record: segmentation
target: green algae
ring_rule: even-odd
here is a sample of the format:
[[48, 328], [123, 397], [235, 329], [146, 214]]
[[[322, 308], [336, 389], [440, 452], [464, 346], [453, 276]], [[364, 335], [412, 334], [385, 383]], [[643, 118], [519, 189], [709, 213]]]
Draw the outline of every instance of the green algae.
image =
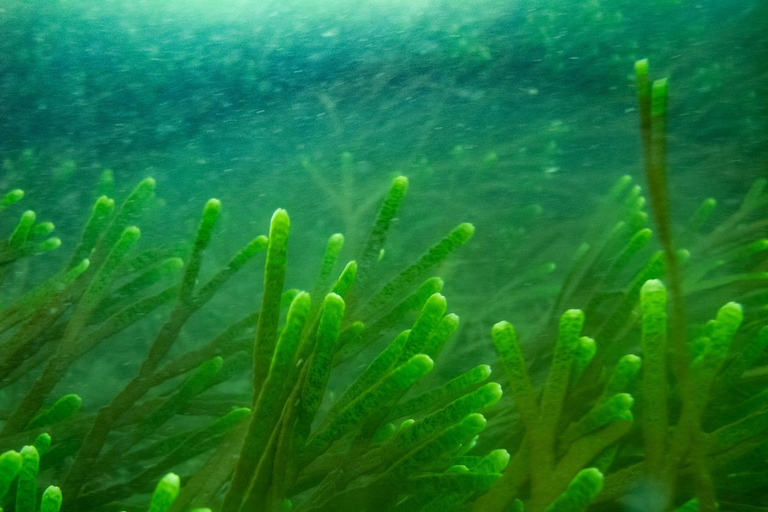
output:
[[[712, 252], [702, 255], [675, 231], [666, 183], [665, 82], [648, 82], [647, 62], [637, 64], [642, 135], [655, 232], [649, 228], [642, 187], [625, 176], [611, 192], [604, 211], [617, 211], [619, 220], [580, 247], [550, 309], [537, 328], [551, 340], [532, 355], [509, 321], [486, 326], [502, 370], [497, 377], [487, 363], [447, 377], [438, 372], [444, 351], [463, 326], [442, 293], [443, 279], [431, 276], [474, 236], [474, 225], [463, 222], [391, 277], [381, 274], [381, 256], [409, 186], [403, 176], [394, 178], [359, 254], [338, 272], [345, 240], [339, 233], [330, 236], [312, 292], [285, 288], [290, 272], [289, 240], [293, 226], [287, 210], [275, 211], [266, 236], [256, 236], [206, 281], [202, 278], [223, 206], [216, 198], [207, 202], [187, 254], [135, 265], [140, 223], [156, 192], [153, 178], [142, 180], [119, 207], [107, 195], [98, 197], [65, 269], [1, 311], [3, 383], [20, 399], [3, 408], [0, 465], [0, 498], [6, 510], [25, 512], [69, 510], [142, 509], [133, 496], [151, 492], [149, 512], [170, 512], [208, 507], [225, 512], [253, 511], [548, 511], [617, 510], [622, 499], [635, 495], [647, 510], [714, 510], [765, 498], [758, 493], [766, 462], [751, 453], [765, 453], [768, 428], [763, 365], [766, 345], [765, 275], [746, 266], [764, 251], [763, 225], [749, 220], [745, 212], [763, 211], [768, 201], [759, 183], [732, 217], [705, 231], [716, 202], [707, 199], [689, 221]], [[137, 372], [103, 409], [85, 408], [77, 389], [56, 396], [58, 385], [82, 356], [123, 330], [139, 326], [152, 315], [162, 318]], [[183, 330], [228, 281], [263, 251], [265, 255], [261, 306], [203, 345], [183, 346]], [[33, 239], [48, 236], [54, 228], [27, 211], [1, 247], [7, 265], [58, 248], [58, 244]], [[690, 323], [695, 295], [725, 287], [738, 302], [726, 302], [708, 323]], [[527, 274], [545, 280], [553, 266], [531, 265]], [[1, 202], [5, 210], [24, 196], [14, 189]], [[98, 193], [113, 191], [111, 173]], [[40, 493], [43, 479], [61, 483]], [[656, 233], [662, 251], [647, 246]], [[735, 474], [744, 475], [742, 488], [732, 484]], [[510, 285], [504, 293], [528, 293]], [[723, 257], [734, 266], [723, 270]]]

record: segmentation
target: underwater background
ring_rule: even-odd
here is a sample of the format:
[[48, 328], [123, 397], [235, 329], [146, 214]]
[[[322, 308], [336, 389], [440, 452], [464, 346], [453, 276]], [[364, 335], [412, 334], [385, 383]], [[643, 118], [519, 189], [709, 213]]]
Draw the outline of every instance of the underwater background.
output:
[[[768, 259], [768, 65], [768, 5], [765, 1], [471, 0], [463, 2], [416, 0], [199, 1], [9, 1], [0, 5], [0, 223], [0, 503], [6, 511], [127, 510], [150, 510], [367, 510], [443, 511], [699, 510], [768, 511]], [[648, 58], [651, 78], [668, 77], [668, 106], [644, 124], [642, 59]]]

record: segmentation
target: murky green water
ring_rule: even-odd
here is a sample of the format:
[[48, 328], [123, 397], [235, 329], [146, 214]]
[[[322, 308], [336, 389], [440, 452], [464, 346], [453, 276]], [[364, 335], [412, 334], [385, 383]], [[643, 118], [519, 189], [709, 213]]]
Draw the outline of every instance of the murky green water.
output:
[[[115, 1], [6, 2], [0, 6], [0, 221], [0, 504], [7, 512], [182, 511], [203, 507], [218, 511], [662, 511], [768, 511], [768, 259], [767, 7], [763, 1], [429, 1], [127, 2]], [[651, 79], [670, 78], [664, 115], [657, 82], [647, 132], [642, 130], [635, 61], [648, 58]]]

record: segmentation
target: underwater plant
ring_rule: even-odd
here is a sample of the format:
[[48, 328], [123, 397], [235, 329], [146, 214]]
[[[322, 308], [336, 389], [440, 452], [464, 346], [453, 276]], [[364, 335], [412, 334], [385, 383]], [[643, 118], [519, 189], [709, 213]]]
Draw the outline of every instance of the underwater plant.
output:
[[[527, 365], [514, 327], [503, 321], [493, 327], [493, 340], [515, 404], [491, 417], [491, 424], [504, 424], [508, 433], [488, 432], [492, 440], [516, 453], [501, 480], [473, 506], [475, 511], [502, 511], [522, 497], [526, 510], [544, 510], [579, 471], [592, 464], [594, 510], [735, 510], [765, 504], [765, 450], [768, 446], [768, 425], [765, 421], [763, 362], [768, 333], [765, 304], [765, 210], [768, 205], [764, 180], [757, 181], [737, 212], [703, 234], [702, 230], [716, 203], [709, 198], [675, 237], [669, 215], [665, 145], [666, 79], [649, 83], [647, 61], [638, 61], [636, 68], [648, 186], [661, 250], [652, 253], [637, 269], [629, 264], [652, 239], [640, 187], [624, 176], [610, 195], [621, 208], [620, 221], [610, 229], [600, 223], [595, 231], [605, 233], [596, 245], [582, 244], [554, 305], [553, 312], [580, 299], [585, 309], [567, 311], [559, 320], [559, 335], [551, 353], [533, 352], [537, 361], [551, 361], [541, 389], [535, 386], [542, 364]], [[698, 304], [704, 295], [709, 303], [725, 291], [740, 302], [728, 302], [707, 322]], [[690, 245], [678, 248], [679, 239]], [[617, 280], [627, 274], [629, 282]], [[553, 322], [542, 321], [545, 329]], [[584, 510], [585, 505], [567, 510]]]
[[[25, 290], [0, 310], [0, 452], [0, 502], [7, 511], [142, 510], [141, 495], [153, 491], [150, 512], [177, 512], [204, 507], [223, 511], [526, 511], [569, 512], [587, 510], [748, 510], [767, 505], [768, 408], [764, 362], [768, 335], [764, 219], [752, 220], [768, 206], [764, 181], [757, 182], [736, 213], [708, 229], [715, 202], [708, 198], [679, 233], [671, 219], [666, 181], [666, 81], [649, 82], [646, 61], [636, 65], [648, 193], [656, 230], [652, 232], [641, 186], [622, 176], [603, 206], [556, 295], [534, 329], [536, 344], [522, 342], [511, 322], [496, 322], [490, 333], [501, 370], [493, 383], [491, 366], [482, 364], [444, 380], [433, 371], [448, 341], [460, 334], [459, 317], [450, 311], [436, 270], [475, 234], [472, 224], [460, 224], [392, 277], [381, 271], [388, 234], [407, 193], [408, 179], [394, 178], [358, 255], [339, 270], [345, 239], [340, 233], [330, 236], [310, 293], [286, 288], [291, 222], [285, 209], [274, 212], [267, 235], [256, 236], [206, 281], [201, 278], [204, 257], [213, 240], [222, 205], [216, 198], [206, 202], [193, 240], [183, 252], [160, 246], [135, 253], [142, 232], [135, 225], [153, 202], [155, 181], [143, 179], [118, 208], [111, 197], [115, 177], [107, 170], [82, 234], [60, 272]], [[229, 280], [262, 252], [265, 256], [261, 305], [208, 340], [184, 343], [185, 330]], [[85, 403], [66, 375], [99, 349], [127, 340], [142, 362], [99, 410]], [[40, 254], [61, 249], [52, 225], [28, 211], [0, 246], [0, 277], [15, 285], [9, 270]], [[501, 287], [473, 327], [490, 318], [551, 291], [544, 285], [499, 306], [501, 296], [514, 295], [520, 282], [552, 278], [551, 262], [521, 268], [521, 280]], [[339, 211], [350, 229], [355, 230], [371, 199]], [[699, 296], [721, 297], [732, 299], [715, 313], [697, 305]], [[23, 199], [18, 188], [0, 199], [0, 214]], [[135, 342], [136, 333], [149, 334], [149, 344]], [[38, 479], [61, 485], [39, 489]], [[542, 342], [556, 328], [555, 343]], [[650, 247], [655, 233], [660, 248]]]
[[[385, 199], [358, 260], [347, 263], [334, 284], [333, 271], [345, 238], [340, 235], [331, 236], [313, 294], [283, 289], [290, 222], [284, 209], [274, 213], [268, 237], [258, 236], [205, 284], [197, 280], [220, 208], [219, 200], [207, 202], [187, 262], [178, 257], [160, 258], [157, 249], [129, 257], [141, 234], [132, 224], [153, 197], [154, 180], [141, 181], [119, 208], [106, 196], [99, 197], [66, 270], [25, 294], [4, 311], [3, 386], [20, 398], [3, 416], [2, 443], [9, 446], [49, 432], [55, 441], [42, 457], [42, 468], [60, 476], [65, 509], [94, 509], [147, 491], [166, 472], [217, 448], [207, 462], [201, 463], [175, 507], [215, 503], [221, 488], [227, 486], [224, 510], [248, 509], [257, 505], [278, 511], [293, 495], [302, 494], [296, 508], [310, 510], [359, 499], [360, 494], [375, 497], [387, 489], [402, 489], [391, 500], [426, 503], [443, 489], [460, 489], [467, 498], [496, 481], [508, 458], [502, 450], [456, 464], [487, 424], [480, 412], [497, 401], [502, 393], [497, 383], [486, 383], [491, 369], [482, 365], [422, 394], [404, 400], [407, 391], [431, 369], [442, 347], [458, 326], [458, 316], [447, 313], [440, 278], [423, 278], [472, 236], [474, 227], [461, 224], [383, 286], [372, 278], [391, 224], [405, 195], [408, 180], [398, 176]], [[49, 399], [75, 361], [164, 305], [172, 306], [136, 375], [100, 410], [86, 415], [79, 412], [82, 401], [76, 393]], [[266, 251], [263, 298], [259, 312], [247, 316], [205, 345], [168, 359], [186, 321], [208, 301], [221, 285], [258, 253]], [[207, 425], [168, 435], [163, 427], [180, 414], [196, 415], [194, 399], [252, 367], [254, 396], [250, 403], [216, 403], [198, 412], [202, 416], [219, 416]], [[332, 404], [323, 406], [331, 369], [355, 358], [418, 312], [413, 328], [396, 335]], [[27, 214], [11, 237], [17, 247], [18, 232], [34, 230]], [[360, 459], [367, 463], [331, 472], [340, 460]], [[19, 389], [29, 375], [36, 375], [26, 391]], [[181, 272], [178, 284], [165, 284]], [[247, 332], [255, 328], [255, 343]]]
[[[0, 455], [0, 501], [4, 498], [11, 487], [12, 482], [16, 481], [14, 510], [26, 512], [60, 512], [63, 498], [60, 488], [54, 485], [47, 486], [38, 500], [37, 477], [40, 465], [40, 457], [46, 453], [50, 447], [51, 439], [47, 434], [41, 434], [32, 445], [24, 446], [20, 451], [10, 450]], [[179, 476], [173, 473], [168, 473], [160, 480], [155, 488], [150, 501], [149, 512], [168, 512], [179, 494], [180, 481]], [[210, 512], [210, 509], [200, 508], [191, 512]]]

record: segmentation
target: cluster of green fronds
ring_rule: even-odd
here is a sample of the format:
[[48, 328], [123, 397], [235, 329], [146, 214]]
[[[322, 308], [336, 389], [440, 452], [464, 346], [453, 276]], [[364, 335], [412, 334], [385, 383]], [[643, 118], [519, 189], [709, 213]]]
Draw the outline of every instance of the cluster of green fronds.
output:
[[[680, 232], [673, 232], [667, 196], [665, 150], [666, 79], [649, 83], [645, 60], [636, 65], [648, 184], [661, 250], [644, 254], [652, 237], [641, 187], [626, 176], [619, 181], [599, 218], [609, 219], [595, 225], [592, 237], [599, 242], [582, 244], [543, 329], [548, 330], [556, 314], [570, 305], [580, 304], [583, 309], [567, 311], [559, 317], [559, 335], [552, 351], [536, 360], [550, 362], [543, 379], [541, 364], [526, 365], [522, 350], [532, 348], [539, 357], [546, 350], [519, 344], [513, 325], [503, 321], [494, 326], [492, 336], [514, 403], [490, 418], [498, 428], [489, 434], [494, 443], [516, 452], [502, 479], [474, 505], [474, 511], [505, 511], [517, 498], [525, 502], [525, 510], [545, 510], [584, 468], [592, 467], [592, 497], [598, 510], [622, 510], [620, 502], [632, 503], [632, 510], [716, 510], [741, 510], [740, 506], [768, 504], [765, 488], [768, 427], [764, 369], [768, 330], [765, 218], [768, 202], [764, 181], [756, 182], [738, 210], [710, 229], [704, 229], [716, 203], [708, 198]], [[703, 312], [702, 297], [711, 305], [722, 291], [740, 302], [727, 302], [709, 322], [714, 311]], [[618, 204], [620, 213], [606, 214]], [[661, 278], [669, 282], [669, 296]]]
[[[224, 510], [241, 510], [261, 506], [279, 510], [292, 500], [299, 510], [361, 508], [360, 496], [367, 496], [368, 508], [379, 510], [404, 507], [433, 509], [449, 490], [453, 504], [461, 503], [496, 482], [509, 457], [501, 450], [482, 457], [466, 455], [487, 423], [480, 412], [500, 399], [501, 387], [488, 381], [490, 367], [482, 365], [441, 385], [410, 397], [409, 390], [430, 371], [443, 346], [458, 326], [458, 316], [448, 313], [441, 280], [428, 274], [471, 238], [475, 228], [462, 223], [392, 279], [382, 282], [375, 279], [388, 231], [406, 194], [407, 180], [401, 176], [392, 183], [358, 260], [347, 263], [334, 283], [333, 274], [345, 238], [337, 233], [330, 238], [313, 294], [284, 289], [290, 221], [285, 210], [275, 211], [268, 236], [258, 236], [205, 283], [199, 282], [200, 270], [221, 206], [217, 199], [207, 202], [186, 262], [151, 248], [133, 256], [141, 231], [133, 225], [153, 198], [155, 181], [142, 180], [118, 208], [108, 196], [100, 196], [65, 268], [2, 310], [2, 390], [19, 399], [3, 409], [0, 443], [5, 449], [42, 438], [56, 440], [39, 461], [40, 469], [60, 482], [66, 508], [92, 510], [146, 492], [170, 469], [182, 468], [194, 474], [175, 508], [219, 502], [225, 489]], [[135, 376], [98, 412], [80, 413], [81, 397], [57, 388], [73, 365], [90, 351], [156, 312], [162, 305], [170, 309]], [[266, 252], [262, 307], [194, 349], [171, 357], [171, 350], [186, 323], [229, 278], [260, 252]], [[209, 403], [203, 399], [211, 387], [252, 370], [252, 403]], [[344, 379], [344, 392], [326, 393], [331, 370], [367, 351], [379, 351], [359, 375]], [[10, 246], [25, 250], [44, 231], [34, 224], [34, 215], [27, 213], [9, 239]], [[382, 347], [380, 341], [401, 326], [413, 325]], [[199, 418], [174, 429], [165, 428], [181, 416]], [[9, 205], [22, 197], [16, 190], [7, 196]], [[26, 250], [8, 261], [39, 252]]]
[[[105, 172], [88, 221], [61, 271], [4, 305], [0, 313], [0, 426], [0, 505], [21, 512], [111, 509], [140, 510], [133, 497], [156, 489], [150, 512], [178, 512], [205, 505], [224, 512], [269, 511], [547, 511], [618, 510], [622, 500], [633, 499], [638, 510], [735, 510], [738, 504], [766, 505], [765, 482], [768, 475], [768, 396], [764, 366], [768, 333], [764, 218], [768, 200], [764, 182], [757, 182], [737, 212], [709, 228], [715, 200], [707, 199], [679, 234], [670, 220], [666, 181], [666, 81], [648, 82], [647, 63], [640, 61], [636, 68], [648, 190], [660, 250], [654, 251], [643, 189], [628, 176], [619, 180], [575, 258], [535, 337], [540, 343], [557, 327], [557, 339], [531, 353], [510, 322], [497, 322], [491, 333], [511, 402], [501, 401], [501, 385], [489, 381], [492, 367], [482, 364], [439, 383], [430, 375], [444, 347], [460, 326], [458, 316], [449, 312], [441, 278], [432, 273], [475, 234], [472, 224], [460, 224], [394, 277], [386, 278], [380, 264], [391, 226], [407, 193], [407, 178], [394, 179], [357, 258], [341, 266], [344, 235], [330, 236], [312, 292], [285, 289], [291, 228], [288, 213], [280, 208], [272, 217], [268, 235], [257, 236], [206, 281], [200, 279], [206, 250], [212, 242], [222, 203], [213, 198], [205, 204], [197, 231], [184, 258], [158, 247], [135, 252], [141, 233], [136, 225], [154, 198], [155, 180], [142, 180], [118, 207], [112, 198], [113, 174]], [[139, 367], [102, 409], [85, 406], [67, 376], [90, 352], [160, 318]], [[192, 349], [182, 350], [178, 342], [190, 319], [240, 270], [259, 253], [265, 253], [261, 306], [209, 340], [196, 340]], [[27, 211], [0, 247], [0, 278], [32, 256], [60, 247], [50, 222], [37, 223], [35, 214]], [[503, 287], [489, 303], [551, 273], [554, 266], [548, 263], [521, 271], [519, 281]], [[718, 297], [721, 292], [733, 300], [716, 312], [697, 306], [699, 296]], [[339, 211], [354, 231], [367, 206]], [[18, 189], [0, 199], [0, 214], [24, 197]], [[351, 157], [345, 154], [342, 168], [349, 194]], [[38, 476], [62, 487], [38, 486]], [[318, 175], [318, 186], [336, 194]]]
[[[0, 440], [3, 450], [27, 443], [43, 432], [50, 432], [55, 444], [40, 458], [41, 470], [55, 473], [72, 508], [99, 506], [150, 488], [167, 469], [187, 461], [212, 448], [231, 428], [248, 416], [248, 409], [229, 404], [211, 420], [211, 413], [201, 413], [202, 421], [195, 422], [196, 428], [170, 436], [162, 434], [162, 427], [187, 407], [191, 399], [248, 368], [235, 355], [250, 345], [239, 338], [250, 324], [245, 320], [199, 348], [169, 360], [166, 356], [188, 318], [202, 307], [232, 275], [267, 246], [266, 237], [257, 237], [206, 283], [197, 283], [203, 254], [210, 240], [220, 205], [216, 199], [207, 202], [198, 232], [186, 264], [179, 257], [167, 257], [160, 251], [150, 249], [140, 254], [132, 253], [141, 235], [134, 223], [154, 197], [155, 181], [149, 178], [140, 182], [119, 207], [107, 196], [99, 197], [67, 264], [61, 271], [30, 290], [0, 311], [0, 388], [7, 397], [18, 398], [3, 405]], [[60, 390], [59, 385], [75, 363], [102, 344], [166, 306], [171, 306], [171, 312], [155, 337], [137, 375], [104, 408], [95, 413], [80, 414], [81, 398], [72, 390]], [[33, 243], [32, 234], [42, 232], [38, 226], [24, 223], [35, 215], [27, 211], [7, 244], [24, 249]], [[104, 483], [121, 481], [121, 490]], [[175, 383], [169, 390], [165, 383]]]
[[[339, 234], [330, 238], [314, 300], [304, 291], [295, 293], [283, 322], [279, 321], [289, 228], [287, 213], [278, 209], [271, 223], [264, 278], [264, 293], [258, 322], [253, 361], [253, 412], [241, 447], [234, 443], [236, 459], [220, 450], [222, 457], [195, 476], [208, 482], [220, 477], [219, 485], [230, 477], [220, 466], [237, 462], [221, 510], [352, 510], [428, 510], [443, 493], [454, 490], [459, 504], [497, 481], [508, 457], [502, 450], [480, 457], [464, 458], [487, 423], [480, 412], [498, 401], [502, 392], [497, 383], [486, 383], [491, 369], [483, 365], [440, 386], [408, 399], [407, 392], [431, 370], [441, 350], [458, 325], [458, 317], [448, 312], [440, 278], [430, 278], [412, 290], [426, 274], [472, 236], [474, 227], [462, 223], [397, 276], [382, 284], [372, 280], [391, 223], [404, 197], [408, 180], [396, 177], [382, 205], [358, 260], [347, 263], [334, 284], [327, 284], [343, 239]], [[342, 390], [332, 402], [324, 400], [332, 370], [392, 332], [414, 310], [419, 312], [412, 328], [395, 335]]]
[[[51, 445], [51, 438], [46, 434], [41, 434], [36, 438], [34, 443], [23, 447], [20, 451], [10, 450], [0, 455], [0, 502], [4, 499], [12, 488], [15, 499], [13, 503], [13, 510], [20, 512], [59, 512], [62, 506], [63, 496], [60, 488], [54, 485], [48, 486], [39, 496], [37, 478], [40, 467], [40, 458], [47, 453]], [[180, 489], [180, 481], [179, 476], [173, 473], [168, 473], [159, 481], [152, 495], [148, 512], [168, 512], [178, 496]], [[190, 512], [212, 512], [206, 508], [199, 508]]]

